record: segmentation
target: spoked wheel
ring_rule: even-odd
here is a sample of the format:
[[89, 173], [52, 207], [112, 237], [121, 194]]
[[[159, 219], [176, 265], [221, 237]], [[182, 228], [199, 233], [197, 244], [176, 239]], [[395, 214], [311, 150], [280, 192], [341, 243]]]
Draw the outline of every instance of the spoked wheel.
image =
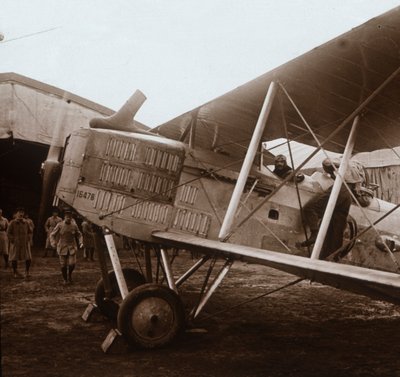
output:
[[[122, 300], [119, 289], [116, 277], [114, 271], [108, 272], [111, 288], [111, 299], [107, 299], [105, 295], [105, 290], [103, 282], [103, 279], [100, 279], [96, 286], [95, 295], [95, 302], [101, 313], [111, 319], [116, 319], [119, 309], [119, 304]], [[135, 288], [141, 285], [147, 283], [144, 277], [141, 273], [134, 269], [128, 268], [124, 268], [123, 272], [127, 285], [128, 291], [132, 291]]]
[[178, 295], [172, 290], [167, 287], [156, 284], [146, 284], [138, 287], [131, 291], [122, 303], [118, 315], [118, 328], [129, 344], [143, 348], [158, 348], [166, 345], [170, 343], [183, 331], [185, 323], [184, 309], [181, 301]]

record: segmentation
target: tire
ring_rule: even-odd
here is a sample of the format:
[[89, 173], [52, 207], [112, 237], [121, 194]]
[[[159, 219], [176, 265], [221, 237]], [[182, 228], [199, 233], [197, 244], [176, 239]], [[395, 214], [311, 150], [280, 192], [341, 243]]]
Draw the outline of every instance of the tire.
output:
[[350, 215], [348, 215], [347, 219], [346, 230], [345, 228], [343, 243], [348, 242], [349, 240], [353, 239], [338, 256], [338, 260], [343, 258], [351, 251], [354, 246], [357, 240], [352, 238], [354, 238], [358, 232], [358, 228], [356, 220]]
[[[111, 300], [107, 299], [105, 295], [105, 290], [103, 282], [103, 279], [100, 279], [97, 284], [95, 292], [95, 302], [98, 308], [102, 314], [111, 319], [116, 320], [119, 309], [119, 301], [121, 301], [121, 297], [116, 277], [114, 271], [110, 271], [108, 274], [110, 282], [111, 288]], [[127, 285], [128, 291], [132, 291], [135, 288], [141, 285], [147, 283], [144, 277], [141, 273], [134, 269], [128, 268], [123, 268], [123, 272]]]
[[138, 287], [131, 291], [122, 303], [118, 315], [118, 328], [128, 343], [132, 346], [149, 349], [159, 348], [168, 345], [181, 334], [185, 326], [185, 318], [184, 309], [180, 297], [172, 290], [167, 287], [156, 284], [146, 284]]

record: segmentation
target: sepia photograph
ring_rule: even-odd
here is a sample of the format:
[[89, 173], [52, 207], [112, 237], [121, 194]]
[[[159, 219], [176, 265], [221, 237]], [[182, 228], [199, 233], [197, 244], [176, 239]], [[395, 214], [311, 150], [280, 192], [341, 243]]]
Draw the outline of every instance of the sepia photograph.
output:
[[400, 5], [395, 0], [307, 0], [168, 0], [57, 0], [3, 0], [0, 15], [0, 299], [1, 375], [5, 377], [221, 377], [400, 377], [400, 92]]

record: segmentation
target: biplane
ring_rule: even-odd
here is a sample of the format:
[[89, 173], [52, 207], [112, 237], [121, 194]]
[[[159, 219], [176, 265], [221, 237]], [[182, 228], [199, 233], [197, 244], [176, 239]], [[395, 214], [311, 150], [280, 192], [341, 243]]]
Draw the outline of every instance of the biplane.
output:
[[[340, 187], [347, 184], [344, 178], [351, 157], [354, 153], [398, 146], [400, 141], [400, 6], [227, 93], [149, 131], [136, 127], [133, 119], [146, 97], [138, 90], [118, 112], [107, 118], [92, 118], [89, 128], [75, 131], [68, 137], [60, 154], [50, 156], [44, 165], [45, 177], [57, 175], [56, 200], [70, 207], [97, 227], [96, 244], [103, 276], [96, 289], [96, 305], [103, 314], [117, 317], [118, 330], [129, 343], [147, 348], [164, 346], [174, 340], [187, 324], [195, 320], [234, 264], [241, 261], [249, 261], [284, 271], [304, 279], [398, 304], [400, 300], [399, 250], [400, 220], [399, 206], [371, 196], [366, 207], [353, 199], [343, 246], [326, 259], [320, 258]], [[299, 249], [298, 242], [308, 237], [302, 219], [302, 208], [314, 196], [322, 191], [322, 185], [310, 175], [300, 182], [294, 178], [319, 149], [343, 153], [316, 241], [309, 250]], [[286, 179], [280, 179], [267, 167], [272, 155], [262, 151], [261, 144], [278, 138], [305, 143], [316, 148]], [[122, 266], [114, 243], [113, 234], [121, 235], [144, 248], [144, 272]], [[180, 294], [182, 284], [208, 264], [198, 299], [193, 307], [186, 310]], [[173, 262], [176, 249], [195, 252], [200, 256], [187, 271], [177, 277]], [[101, 241], [105, 242], [114, 269], [108, 272]], [[223, 264], [215, 271], [217, 259]]]

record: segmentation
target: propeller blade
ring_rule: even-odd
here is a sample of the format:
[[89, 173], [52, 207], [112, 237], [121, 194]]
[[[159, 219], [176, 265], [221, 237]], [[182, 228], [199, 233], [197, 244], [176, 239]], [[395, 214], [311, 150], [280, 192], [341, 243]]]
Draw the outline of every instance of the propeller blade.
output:
[[[56, 119], [55, 126], [53, 132], [52, 139], [46, 160], [42, 164], [41, 170], [42, 180], [42, 187], [39, 211], [38, 220], [38, 228], [39, 232], [38, 237], [42, 241], [43, 232], [42, 232], [44, 224], [48, 215], [50, 214], [57, 182], [61, 171], [60, 168], [60, 164], [59, 160], [60, 154], [64, 145], [64, 141], [61, 135], [62, 127], [64, 124], [65, 110], [60, 106]], [[67, 93], [64, 93], [62, 101], [67, 101]]]

